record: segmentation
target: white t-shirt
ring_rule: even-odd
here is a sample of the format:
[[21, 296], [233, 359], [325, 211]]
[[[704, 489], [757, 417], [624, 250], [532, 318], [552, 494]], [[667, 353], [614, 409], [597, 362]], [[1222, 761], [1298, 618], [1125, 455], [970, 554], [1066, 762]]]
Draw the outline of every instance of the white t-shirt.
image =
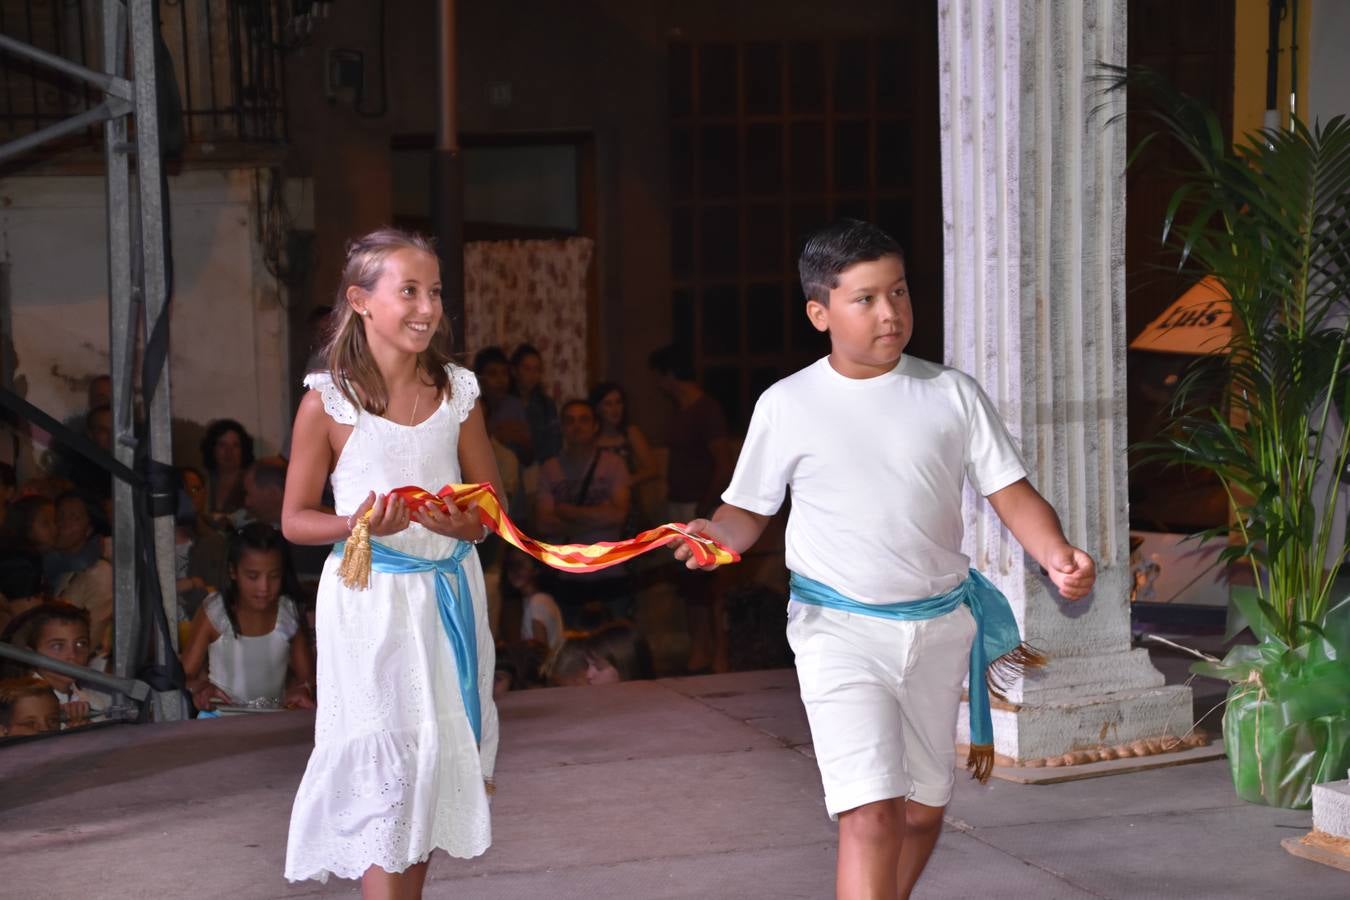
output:
[[554, 598], [549, 593], [537, 592], [532, 594], [525, 600], [521, 623], [521, 639], [526, 640], [534, 639], [533, 626], [536, 621], [543, 624], [546, 632], [547, 642], [550, 653], [555, 652], [562, 644], [564, 637], [564, 624], [561, 612]]
[[826, 358], [772, 385], [758, 400], [731, 484], [723, 495], [725, 502], [762, 515], [776, 514], [790, 485], [792, 505], [786, 532], [787, 568], [864, 603], [888, 603], [919, 599], [947, 592], [966, 577], [970, 559], [960, 551], [962, 537], [961, 490], [965, 476], [982, 495], [991, 494], [1028, 475], [1007, 428], [975, 381], [960, 371], [905, 355], [891, 373], [867, 379], [851, 379], [836, 372]]

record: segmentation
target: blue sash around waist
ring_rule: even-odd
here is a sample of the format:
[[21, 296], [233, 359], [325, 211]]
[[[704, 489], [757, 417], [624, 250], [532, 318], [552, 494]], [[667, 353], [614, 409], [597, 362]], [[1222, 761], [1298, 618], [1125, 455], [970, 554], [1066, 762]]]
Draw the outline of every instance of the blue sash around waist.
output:
[[[371, 539], [371, 571], [392, 574], [435, 573], [435, 590], [440, 618], [454, 654], [460, 693], [465, 711], [477, 742], [481, 743], [481, 702], [477, 683], [478, 677], [477, 638], [471, 592], [462, 562], [474, 546], [468, 542], [459, 541], [452, 556], [438, 560], [431, 560], [400, 552]], [[334, 545], [333, 552], [340, 557], [344, 554], [345, 541]]]
[[790, 597], [798, 602], [846, 612], [893, 620], [910, 621], [935, 618], [950, 612], [963, 603], [967, 606], [975, 619], [977, 630], [970, 654], [969, 679], [971, 745], [993, 745], [993, 727], [986, 671], [992, 661], [1017, 649], [1021, 641], [1014, 615], [1006, 596], [978, 571], [970, 568], [968, 577], [948, 593], [923, 599], [885, 604], [867, 604], [847, 597], [827, 585], [793, 572], [790, 577]]

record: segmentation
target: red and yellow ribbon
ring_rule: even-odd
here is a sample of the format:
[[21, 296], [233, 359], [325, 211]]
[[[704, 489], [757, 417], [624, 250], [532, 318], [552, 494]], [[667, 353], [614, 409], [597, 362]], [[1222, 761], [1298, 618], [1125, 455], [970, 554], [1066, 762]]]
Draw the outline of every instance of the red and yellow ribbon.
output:
[[[723, 565], [740, 561], [740, 555], [716, 541], [690, 531], [685, 523], [667, 523], [644, 531], [631, 539], [591, 544], [550, 544], [530, 538], [508, 516], [490, 483], [445, 485], [436, 494], [415, 486], [400, 487], [389, 492], [402, 498], [413, 513], [429, 505], [447, 509], [451, 503], [462, 510], [475, 503], [481, 523], [514, 546], [552, 568], [573, 572], [594, 572], [623, 563], [651, 550], [678, 542], [689, 547], [694, 560], [701, 566], [713, 563]], [[370, 569], [368, 511], [355, 526], [345, 548], [343, 564], [339, 571], [348, 587], [361, 588], [367, 586]]]

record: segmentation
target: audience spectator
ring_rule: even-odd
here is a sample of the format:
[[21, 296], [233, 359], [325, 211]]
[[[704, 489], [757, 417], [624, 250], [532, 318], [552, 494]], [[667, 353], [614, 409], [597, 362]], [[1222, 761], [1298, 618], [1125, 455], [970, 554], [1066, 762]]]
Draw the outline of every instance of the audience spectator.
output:
[[586, 675], [587, 684], [601, 685], [654, 677], [650, 648], [646, 640], [632, 623], [622, 620], [605, 624], [589, 635], [583, 643], [588, 665]]
[[[620, 540], [628, 516], [630, 499], [627, 469], [616, 455], [601, 451], [596, 445], [598, 424], [594, 410], [586, 400], [570, 400], [562, 407], [563, 446], [561, 452], [541, 465], [534, 524], [545, 540], [561, 543], [591, 543]], [[568, 574], [557, 579], [556, 592], [569, 624], [579, 624], [585, 602], [602, 603], [616, 616], [624, 615], [630, 603], [625, 566], [621, 565], [590, 574]]]
[[567, 637], [547, 667], [547, 681], [552, 686], [566, 687], [587, 685], [589, 662], [586, 651], [584, 634]]
[[208, 476], [207, 513], [212, 516], [227, 517], [244, 506], [244, 473], [254, 462], [253, 439], [240, 423], [231, 419], [219, 419], [209, 425], [200, 445], [204, 468]]
[[528, 465], [532, 461], [544, 460], [558, 454], [561, 444], [559, 413], [556, 402], [543, 388], [543, 360], [539, 350], [529, 343], [522, 343], [515, 350], [509, 360], [514, 392], [523, 402], [530, 435], [532, 459], [523, 461]]
[[[236, 529], [253, 521], [267, 524], [280, 531], [281, 517], [288, 463], [284, 457], [271, 456], [257, 460], [247, 471], [244, 478], [245, 494], [244, 507], [231, 517]], [[325, 545], [294, 545], [287, 543], [287, 556], [294, 571], [306, 590], [306, 597], [294, 597], [303, 601], [315, 593], [326, 560], [332, 548]]]
[[533, 640], [498, 643], [494, 676], [494, 700], [498, 700], [509, 691], [543, 686], [543, 673], [548, 657], [548, 649], [543, 643]]
[[3, 524], [0, 528], [0, 538], [7, 549], [39, 554], [45, 554], [55, 548], [57, 534], [56, 505], [52, 498], [39, 494], [31, 494], [20, 498], [8, 505]]
[[287, 460], [278, 456], [260, 458], [248, 467], [243, 478], [244, 494], [243, 505], [231, 515], [231, 522], [236, 529], [252, 522], [260, 522], [279, 528], [280, 524], [287, 468]]
[[[32, 609], [11, 621], [2, 638], [6, 641], [59, 661], [89, 668], [93, 653], [90, 637], [90, 619], [88, 611], [60, 601], [50, 601]], [[94, 689], [82, 687], [77, 679], [48, 669], [38, 668], [31, 671], [32, 677], [45, 683], [54, 691], [61, 706], [64, 721], [68, 727], [86, 724], [91, 717], [103, 715], [112, 701], [108, 695]]]
[[505, 610], [520, 610], [518, 636], [521, 641], [537, 641], [544, 645], [549, 655], [557, 651], [564, 639], [564, 626], [561, 612], [553, 596], [542, 590], [539, 585], [542, 567], [533, 557], [512, 548], [505, 555], [501, 585], [504, 613], [503, 622], [510, 623], [516, 616], [505, 614]]
[[228, 544], [227, 539], [211, 522], [207, 514], [207, 487], [205, 479], [199, 471], [190, 467], [180, 467], [178, 471], [180, 480], [179, 506], [175, 516], [176, 579], [179, 597], [180, 615], [190, 621], [208, 594], [215, 592], [226, 583]]
[[[72, 448], [58, 443], [52, 454], [51, 473], [58, 478], [69, 482], [72, 488], [87, 498], [100, 504], [110, 501], [112, 493], [112, 476], [105, 468]], [[94, 445], [107, 454], [112, 455], [113, 437], [113, 418], [110, 406], [102, 405], [88, 410], [82, 417], [82, 429], [84, 434]]]
[[473, 370], [478, 380], [485, 413], [486, 425], [490, 436], [512, 451], [522, 466], [530, 465], [534, 457], [526, 411], [521, 399], [511, 392], [510, 362], [500, 347], [490, 346], [479, 351], [474, 358]]
[[55, 503], [55, 539], [52, 546], [44, 555], [44, 578], [58, 595], [70, 577], [95, 565], [102, 557], [102, 535], [95, 531], [94, 517], [84, 496], [71, 490], [58, 497]]
[[46, 683], [27, 678], [12, 678], [0, 681], [0, 736], [7, 737], [27, 736], [61, 730], [61, 712], [59, 699]]
[[[636, 514], [640, 504], [638, 487], [660, 477], [660, 468], [646, 436], [638, 426], [628, 421], [628, 406], [626, 393], [619, 383], [610, 381], [599, 384], [591, 391], [590, 402], [596, 411], [600, 427], [596, 446], [618, 455], [628, 469], [633, 509]], [[656, 517], [643, 509], [639, 515], [630, 514], [627, 531], [634, 532], [656, 521]]]
[[[228, 567], [229, 579], [222, 592], [208, 596], [194, 618], [189, 641], [181, 659], [196, 706], [204, 712], [216, 703], [262, 707], [288, 706], [314, 709], [314, 661], [299, 609], [286, 590], [287, 574], [286, 543], [274, 527], [260, 522], [247, 524], [231, 538]], [[293, 678], [288, 688], [288, 667]]]
[[[702, 516], [710, 516], [719, 503], [719, 495], [730, 481], [734, 460], [725, 417], [720, 405], [695, 382], [692, 360], [686, 350], [669, 345], [651, 353], [648, 364], [656, 376], [658, 386], [676, 406], [669, 433], [667, 474], [668, 520], [683, 523]], [[677, 577], [680, 591], [685, 600], [691, 648], [687, 668], [694, 673], [709, 671], [715, 666], [724, 668], [725, 641], [716, 624], [720, 619], [714, 587], [715, 574], [681, 569]]]

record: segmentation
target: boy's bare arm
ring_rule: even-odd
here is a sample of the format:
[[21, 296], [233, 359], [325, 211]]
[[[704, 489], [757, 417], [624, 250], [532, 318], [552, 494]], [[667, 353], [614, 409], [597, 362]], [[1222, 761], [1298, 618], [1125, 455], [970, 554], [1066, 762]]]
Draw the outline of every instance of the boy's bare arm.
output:
[[[743, 553], [757, 541], [769, 523], [770, 517], [751, 512], [739, 507], [724, 503], [716, 511], [711, 519], [696, 519], [687, 523], [690, 530], [714, 539], [739, 553]], [[688, 568], [710, 570], [718, 566], [715, 562], [701, 567], [693, 560], [690, 549], [681, 543], [674, 551], [675, 559], [685, 561]]]
[[1095, 563], [1087, 553], [1069, 544], [1054, 508], [1024, 478], [986, 497], [998, 516], [1022, 546], [1047, 572], [1063, 596], [1070, 600], [1080, 599], [1090, 591], [1095, 580]]

